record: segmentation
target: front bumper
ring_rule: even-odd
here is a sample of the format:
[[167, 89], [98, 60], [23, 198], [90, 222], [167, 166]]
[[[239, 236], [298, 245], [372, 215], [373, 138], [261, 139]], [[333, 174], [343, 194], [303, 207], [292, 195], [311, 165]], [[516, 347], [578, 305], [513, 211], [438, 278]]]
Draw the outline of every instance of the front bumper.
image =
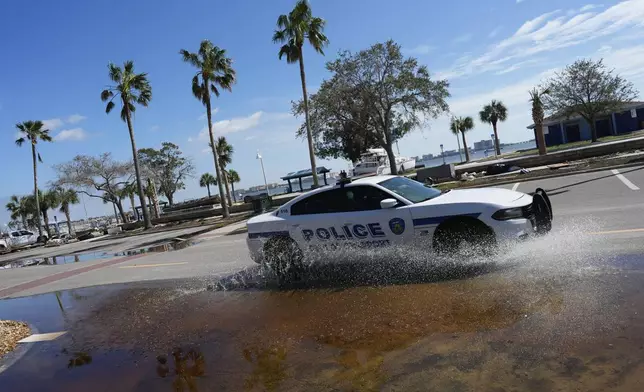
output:
[[524, 239], [535, 234], [535, 228], [534, 223], [531, 219], [521, 218], [519, 219], [514, 219], [503, 221], [499, 221], [495, 223], [495, 231], [498, 240], [517, 240]]

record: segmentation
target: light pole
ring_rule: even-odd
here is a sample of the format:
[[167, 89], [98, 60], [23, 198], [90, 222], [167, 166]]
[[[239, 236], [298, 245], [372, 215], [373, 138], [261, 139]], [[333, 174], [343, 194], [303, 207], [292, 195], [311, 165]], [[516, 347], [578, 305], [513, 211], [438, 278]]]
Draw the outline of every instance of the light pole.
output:
[[259, 150], [257, 150], [256, 160], [257, 158], [260, 162], [262, 170], [264, 181], [268, 197], [269, 195], [270, 197], [270, 191], [268, 187], [266, 178], [265, 171], [263, 163], [263, 159], [261, 155]]
[[446, 164], [445, 159], [444, 152], [444, 148], [443, 144], [440, 144], [441, 153], [443, 160], [443, 165], [445, 165]]

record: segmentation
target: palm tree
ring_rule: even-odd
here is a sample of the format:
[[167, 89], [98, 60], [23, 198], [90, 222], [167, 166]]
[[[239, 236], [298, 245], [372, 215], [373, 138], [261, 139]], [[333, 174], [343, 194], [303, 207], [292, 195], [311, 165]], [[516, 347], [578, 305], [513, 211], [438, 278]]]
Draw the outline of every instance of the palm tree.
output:
[[236, 195], [235, 191], [234, 184], [240, 182], [240, 177], [238, 173], [233, 169], [229, 169], [227, 173], [227, 178], [231, 185], [232, 189], [233, 198], [236, 203]]
[[114, 99], [120, 97], [122, 105], [121, 114], [121, 119], [127, 123], [131, 143], [137, 186], [139, 197], [143, 212], [145, 229], [148, 229], [152, 227], [150, 216], [147, 210], [140, 173], [139, 163], [132, 122], [132, 116], [136, 109], [135, 103], [147, 107], [152, 97], [152, 92], [146, 73], [134, 73], [134, 66], [132, 61], [126, 61], [122, 69], [111, 62], [108, 66], [110, 80], [116, 84], [102, 91], [101, 98], [103, 102], [108, 101], [106, 108], [106, 113], [109, 113], [115, 107]]
[[470, 157], [468, 148], [465, 136], [465, 133], [473, 129], [474, 127], [474, 123], [472, 117], [466, 117], [452, 118], [450, 126], [452, 133], [457, 135], [460, 133], [462, 137], [463, 144], [463, 148], [465, 152], [466, 163], [470, 161]]
[[135, 197], [134, 197], [137, 193], [137, 184], [133, 182], [130, 182], [125, 185], [122, 190], [123, 195], [129, 198], [130, 201], [134, 219], [138, 221], [138, 214], [136, 210], [135, 203]]
[[77, 204], [80, 202], [77, 192], [73, 189], [69, 189], [59, 188], [58, 192], [60, 203], [60, 212], [64, 213], [67, 221], [68, 233], [70, 236], [74, 235], [73, 228], [71, 223], [70, 210], [70, 205]]
[[528, 92], [530, 95], [530, 100], [532, 104], [532, 116], [534, 127], [535, 138], [540, 156], [547, 154], [544, 134], [543, 133], [544, 109], [542, 100], [543, 96], [549, 93], [547, 89], [540, 91], [536, 88]]
[[308, 103], [308, 96], [306, 88], [306, 81], [303, 56], [303, 45], [307, 39], [315, 51], [323, 55], [323, 47], [328, 45], [328, 39], [323, 33], [326, 22], [323, 18], [313, 17], [310, 5], [307, 0], [298, 0], [292, 11], [287, 15], [280, 15], [277, 20], [277, 29], [273, 35], [273, 43], [282, 43], [279, 53], [279, 60], [285, 55], [288, 64], [299, 62], [300, 75], [302, 87], [304, 110], [310, 160], [314, 186], [317, 187], [319, 184], [317, 174], [312, 134], [310, 123]]
[[211, 197], [210, 186], [211, 185], [215, 185], [217, 184], [217, 180], [209, 173], [205, 173], [200, 177], [200, 181], [199, 183], [200, 187], [207, 187], [208, 193], [208, 197]]
[[217, 140], [216, 144], [216, 148], [219, 159], [219, 164], [223, 177], [224, 182], [224, 186], [229, 205], [232, 205], [232, 200], [229, 187], [229, 183], [228, 174], [226, 171], [226, 166], [232, 162], [232, 156], [234, 152], [234, 149], [232, 145], [228, 144], [226, 139], [224, 136], [220, 136]]
[[[207, 40], [203, 40], [197, 53], [192, 53], [184, 49], [179, 51], [182, 56], [184, 61], [194, 66], [198, 71], [192, 80], [192, 89], [193, 95], [205, 105], [207, 118], [210, 142], [210, 146], [212, 150], [218, 187], [220, 196], [224, 194], [223, 189], [222, 177], [219, 165], [219, 160], [217, 154], [212, 127], [212, 113], [210, 96], [211, 92], [218, 98], [220, 94], [220, 89], [231, 91], [232, 86], [236, 80], [236, 74], [232, 66], [232, 60], [226, 56], [225, 50], [219, 48]], [[221, 197], [222, 213], [224, 218], [229, 217], [229, 210], [224, 198]]]
[[27, 229], [28, 225], [27, 221], [29, 216], [30, 212], [28, 204], [28, 199], [23, 196], [19, 197], [15, 195], [12, 195], [9, 202], [6, 204], [6, 208], [10, 213], [10, 217], [12, 220], [16, 220], [20, 219], [21, 224], [23, 229]]
[[[39, 140], [46, 142], [51, 142], [52, 138], [49, 134], [49, 130], [44, 128], [44, 124], [40, 121], [27, 121], [22, 123], [16, 124], [16, 128], [19, 130], [21, 137], [15, 141], [16, 145], [20, 147], [27, 141], [31, 143], [34, 183], [34, 188], [35, 206], [37, 211], [40, 211], [40, 202], [38, 192], [37, 169], [37, 158], [41, 163], [42, 160], [39, 153], [37, 153], [36, 146]], [[39, 236], [42, 236], [42, 228], [38, 213], [37, 218]]]
[[497, 122], [504, 122], [507, 118], [507, 109], [501, 101], [492, 100], [490, 104], [484, 106], [482, 111], [480, 111], [479, 115], [482, 122], [491, 124], [493, 128], [495, 140], [495, 144], [496, 154], [499, 155], [501, 154], [500, 149], [500, 145], [497, 130]]

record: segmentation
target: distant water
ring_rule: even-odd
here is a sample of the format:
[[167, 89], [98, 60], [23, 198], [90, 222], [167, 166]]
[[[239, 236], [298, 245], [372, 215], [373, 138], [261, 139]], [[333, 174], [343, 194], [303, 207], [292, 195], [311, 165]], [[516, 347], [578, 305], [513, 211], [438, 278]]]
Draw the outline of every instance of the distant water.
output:
[[[535, 142], [523, 142], [504, 146], [501, 150], [502, 154], [510, 153], [515, 151], [536, 148]], [[474, 152], [470, 152], [470, 159], [473, 161], [491, 156], [494, 156], [494, 151], [490, 151], [487, 155], [482, 151], [476, 151]], [[443, 159], [440, 157], [429, 160], [417, 162], [417, 164], [423, 164], [427, 167], [439, 166], [439, 165], [443, 164]], [[445, 156], [445, 163], [459, 163], [465, 160], [464, 154], [461, 154], [463, 159], [458, 155]]]

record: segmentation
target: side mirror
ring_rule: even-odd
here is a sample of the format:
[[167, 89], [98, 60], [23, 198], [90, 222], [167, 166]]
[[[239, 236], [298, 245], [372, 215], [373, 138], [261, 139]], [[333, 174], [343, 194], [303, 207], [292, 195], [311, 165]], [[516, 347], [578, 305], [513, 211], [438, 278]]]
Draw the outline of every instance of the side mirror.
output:
[[381, 201], [380, 204], [381, 209], [388, 209], [396, 207], [398, 205], [398, 201], [396, 199], [390, 198], [388, 198]]

